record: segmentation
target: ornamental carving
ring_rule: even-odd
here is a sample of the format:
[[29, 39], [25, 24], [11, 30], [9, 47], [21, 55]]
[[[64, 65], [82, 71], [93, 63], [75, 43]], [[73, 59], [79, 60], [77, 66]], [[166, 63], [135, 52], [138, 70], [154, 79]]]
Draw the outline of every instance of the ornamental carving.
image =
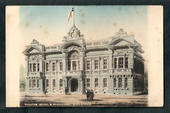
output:
[[37, 61], [38, 63], [39, 59], [39, 56], [37, 55], [32, 55], [34, 56], [30, 56], [30, 60], [33, 61]]
[[71, 51], [76, 50], [77, 51], [81, 51], [81, 47], [75, 46], [71, 46], [67, 48], [67, 51]]

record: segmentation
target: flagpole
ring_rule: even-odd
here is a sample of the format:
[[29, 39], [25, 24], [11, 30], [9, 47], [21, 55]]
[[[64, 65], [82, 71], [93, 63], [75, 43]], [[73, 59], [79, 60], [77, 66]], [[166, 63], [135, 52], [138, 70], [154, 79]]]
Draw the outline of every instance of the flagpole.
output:
[[75, 26], [75, 8], [73, 6], [73, 26]]

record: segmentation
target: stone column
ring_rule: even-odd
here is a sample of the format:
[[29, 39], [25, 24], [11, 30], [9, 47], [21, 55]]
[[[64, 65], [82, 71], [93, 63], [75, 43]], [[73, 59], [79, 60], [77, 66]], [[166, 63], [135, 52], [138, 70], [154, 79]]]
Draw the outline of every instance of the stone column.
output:
[[113, 59], [112, 58], [112, 50], [109, 49], [109, 57], [108, 62], [109, 66], [108, 64], [109, 67], [108, 68], [110, 73], [114, 72], [112, 70]]
[[64, 51], [63, 56], [63, 60], [62, 58], [63, 66], [63, 74], [65, 74], [67, 67], [67, 63], [66, 59], [67, 55]]

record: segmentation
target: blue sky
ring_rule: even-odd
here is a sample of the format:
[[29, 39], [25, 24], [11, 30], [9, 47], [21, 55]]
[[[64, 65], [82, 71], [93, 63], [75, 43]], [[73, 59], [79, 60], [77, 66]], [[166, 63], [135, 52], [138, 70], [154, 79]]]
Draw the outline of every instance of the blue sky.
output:
[[[148, 24], [147, 23], [147, 6], [74, 6], [75, 10], [75, 15], [76, 25], [81, 29], [86, 31], [88, 29], [92, 31], [96, 30], [100, 28], [102, 29], [106, 27], [106, 26], [111, 29], [114, 27], [118, 27], [131, 26], [134, 22], [134, 24], [139, 23], [145, 27], [144, 25]], [[72, 23], [71, 20], [68, 24], [68, 18], [69, 10], [73, 7], [71, 6], [22, 6], [20, 9], [20, 24], [23, 28], [28, 25], [33, 28], [38, 28], [43, 26], [49, 29], [64, 29], [64, 31], [67, 27], [69, 28]]]

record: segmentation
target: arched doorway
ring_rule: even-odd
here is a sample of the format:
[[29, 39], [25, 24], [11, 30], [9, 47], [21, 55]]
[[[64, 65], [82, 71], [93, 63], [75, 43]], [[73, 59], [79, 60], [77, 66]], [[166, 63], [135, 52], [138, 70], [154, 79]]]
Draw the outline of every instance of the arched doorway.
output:
[[78, 89], [78, 80], [74, 78], [72, 79], [71, 80], [71, 92], [76, 92]]

